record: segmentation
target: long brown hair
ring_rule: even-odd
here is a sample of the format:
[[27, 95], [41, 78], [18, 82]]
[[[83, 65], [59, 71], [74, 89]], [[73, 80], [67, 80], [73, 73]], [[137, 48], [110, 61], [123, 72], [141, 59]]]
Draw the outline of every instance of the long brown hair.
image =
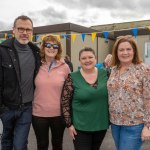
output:
[[137, 45], [133, 37], [134, 36], [127, 35], [126, 36], [122, 36], [118, 37], [113, 47], [112, 52], [112, 66], [119, 66], [120, 64], [120, 62], [118, 56], [118, 48], [121, 43], [126, 42], [130, 43], [130, 44], [132, 47], [134, 52], [134, 56], [132, 62], [134, 64], [140, 64], [142, 62], [139, 56], [139, 53]]

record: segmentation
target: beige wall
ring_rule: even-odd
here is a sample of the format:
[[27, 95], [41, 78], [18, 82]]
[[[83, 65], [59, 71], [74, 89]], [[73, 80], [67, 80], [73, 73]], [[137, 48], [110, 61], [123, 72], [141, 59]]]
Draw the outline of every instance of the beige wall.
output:
[[102, 63], [107, 55], [110, 53], [111, 53], [114, 42], [115, 41], [109, 40], [106, 42], [104, 38], [99, 38], [98, 41], [98, 63]]
[[71, 41], [71, 60], [73, 64], [74, 70], [75, 72], [78, 68], [79, 65], [80, 67], [79, 58], [79, 52], [82, 48], [86, 47], [90, 47], [94, 49], [96, 54], [97, 41], [95, 37], [94, 43], [93, 41], [92, 43], [91, 36], [92, 35], [87, 35], [85, 36], [85, 40], [83, 43], [82, 39], [81, 34], [75, 33], [79, 35], [77, 35], [75, 40], [74, 43]]
[[145, 51], [145, 44], [146, 42], [150, 42], [150, 35], [144, 35], [142, 36], [137, 36], [137, 38], [135, 39], [137, 43], [139, 50], [140, 56], [142, 59], [143, 61], [145, 59], [145, 55], [144, 57]]

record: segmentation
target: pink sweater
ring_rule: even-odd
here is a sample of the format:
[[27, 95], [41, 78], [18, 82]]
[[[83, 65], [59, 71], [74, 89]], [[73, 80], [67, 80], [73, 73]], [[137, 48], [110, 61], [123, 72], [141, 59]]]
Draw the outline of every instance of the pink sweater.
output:
[[46, 63], [41, 65], [38, 75], [36, 76], [35, 83], [36, 88], [35, 89], [33, 105], [33, 114], [34, 116], [49, 117], [60, 116], [60, 104], [61, 94], [64, 83], [65, 80], [70, 72], [68, 65], [63, 62], [59, 61], [57, 61], [57, 63], [55, 67], [50, 70], [50, 72], [48, 72]]

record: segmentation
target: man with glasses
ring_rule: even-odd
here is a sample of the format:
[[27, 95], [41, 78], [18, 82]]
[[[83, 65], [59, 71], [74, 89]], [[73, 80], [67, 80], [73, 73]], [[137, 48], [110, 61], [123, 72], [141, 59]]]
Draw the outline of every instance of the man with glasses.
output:
[[33, 27], [33, 22], [29, 17], [25, 16], [20, 16], [15, 19], [13, 29], [13, 33], [15, 37], [8, 39], [1, 44], [0, 45], [0, 117], [2, 121], [3, 125], [3, 132], [1, 144], [1, 150], [27, 150], [28, 136], [30, 128], [32, 116], [32, 104], [34, 89], [34, 79], [38, 71], [40, 66], [40, 62], [39, 49], [37, 46], [30, 42], [31, 37], [32, 39]]

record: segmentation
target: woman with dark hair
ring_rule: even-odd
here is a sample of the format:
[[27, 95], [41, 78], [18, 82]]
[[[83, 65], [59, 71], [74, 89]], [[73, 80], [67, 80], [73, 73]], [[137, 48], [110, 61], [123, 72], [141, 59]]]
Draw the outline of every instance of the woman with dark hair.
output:
[[55, 36], [51, 35], [44, 37], [43, 42], [42, 40], [40, 55], [41, 53], [42, 63], [39, 72], [36, 77], [35, 82], [35, 86], [36, 86], [34, 95], [33, 108], [33, 120], [32, 122], [35, 133], [37, 140], [37, 149], [40, 150], [48, 150], [49, 142], [49, 128], [51, 129], [52, 137], [51, 139], [53, 150], [62, 150], [62, 147], [63, 135], [65, 127], [65, 123], [62, 118], [61, 115], [60, 103], [62, 88], [70, 70], [68, 66], [64, 61], [65, 60], [61, 60], [62, 48], [61, 44]]
[[116, 43], [114, 44], [112, 58], [112, 65], [113, 67], [108, 81], [109, 103], [110, 120], [111, 124], [112, 132], [116, 147], [117, 150], [140, 150], [142, 144], [142, 140], [146, 140], [150, 139], [150, 81], [150, 68], [141, 62], [138, 50], [137, 45], [132, 36], [122, 36], [118, 37]]
[[79, 52], [79, 59], [81, 68], [77, 71], [70, 74], [66, 80], [63, 90], [62, 95], [62, 109], [63, 115], [65, 119], [67, 127], [69, 131], [70, 135], [73, 139], [75, 150], [99, 150], [99, 149], [104, 138], [107, 130], [109, 126], [108, 111], [108, 103], [107, 82], [108, 76], [107, 78], [107, 73], [105, 69], [99, 69], [95, 67], [96, 63], [96, 58], [94, 50], [91, 48], [86, 47]]

